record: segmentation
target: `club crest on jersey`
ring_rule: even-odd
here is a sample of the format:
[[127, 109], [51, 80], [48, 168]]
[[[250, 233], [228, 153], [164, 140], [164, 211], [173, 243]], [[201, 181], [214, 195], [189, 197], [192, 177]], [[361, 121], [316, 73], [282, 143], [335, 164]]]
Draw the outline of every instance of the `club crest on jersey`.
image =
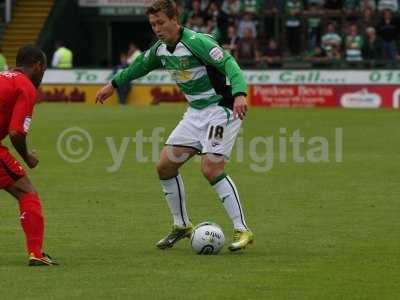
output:
[[186, 57], [182, 57], [179, 59], [180, 63], [180, 69], [184, 70], [188, 68], [190, 64], [189, 60], [190, 59]]
[[222, 49], [218, 47], [215, 47], [211, 49], [209, 53], [210, 56], [214, 61], [219, 62], [223, 60], [224, 56]]
[[23, 128], [25, 133], [27, 133], [29, 131], [31, 123], [31, 117], [26, 117], [24, 121]]

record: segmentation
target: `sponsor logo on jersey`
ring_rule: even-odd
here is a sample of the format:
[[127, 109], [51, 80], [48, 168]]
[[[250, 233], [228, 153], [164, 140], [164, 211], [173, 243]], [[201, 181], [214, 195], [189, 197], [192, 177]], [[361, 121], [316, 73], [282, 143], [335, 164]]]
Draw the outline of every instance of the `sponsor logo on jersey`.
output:
[[17, 77], [19, 74], [15, 72], [9, 71], [2, 71], [4, 72], [0, 72], [0, 76], [6, 77], [9, 78]]
[[26, 117], [23, 124], [23, 128], [25, 133], [29, 131], [31, 123], [31, 117]]
[[192, 80], [193, 76], [192, 72], [189, 70], [180, 70], [182, 71], [176, 70], [172, 70], [174, 71], [170, 71], [171, 77], [174, 81], [179, 82], [185, 82], [191, 80]]
[[219, 62], [223, 60], [224, 56], [222, 49], [218, 47], [215, 47], [211, 49], [209, 53], [210, 56], [214, 61]]

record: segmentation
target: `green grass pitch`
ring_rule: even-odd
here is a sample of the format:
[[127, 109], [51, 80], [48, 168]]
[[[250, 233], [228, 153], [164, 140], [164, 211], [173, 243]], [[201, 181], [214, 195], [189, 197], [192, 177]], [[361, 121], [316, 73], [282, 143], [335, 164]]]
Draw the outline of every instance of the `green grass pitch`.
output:
[[[37, 149], [41, 161], [37, 169], [28, 173], [41, 195], [46, 219], [45, 249], [61, 263], [60, 267], [28, 269], [23, 236], [18, 222], [17, 203], [3, 191], [0, 203], [0, 290], [2, 299], [350, 299], [400, 299], [400, 180], [400, 116], [398, 111], [384, 110], [306, 109], [251, 109], [244, 124], [243, 138], [245, 151], [243, 162], [232, 161], [226, 169], [238, 186], [249, 225], [255, 233], [255, 243], [243, 252], [231, 254], [225, 247], [218, 256], [200, 256], [193, 254], [188, 241], [182, 241], [170, 250], [160, 251], [153, 246], [170, 228], [171, 219], [152, 162], [137, 163], [135, 143], [130, 142], [120, 169], [116, 172], [106, 172], [113, 162], [105, 137], [113, 137], [119, 147], [123, 137], [133, 137], [140, 130], [149, 137], [154, 127], [165, 127], [164, 138], [175, 127], [185, 109], [183, 105], [163, 105], [155, 107], [117, 107], [53, 104], [39, 104], [36, 110], [29, 140], [31, 147]], [[260, 173], [252, 172], [248, 146], [252, 139], [258, 136], [274, 136], [276, 152], [281, 128], [287, 128], [287, 139], [297, 128], [307, 141], [314, 136], [324, 136], [329, 142], [329, 162], [313, 163], [295, 163], [292, 158], [292, 150], [287, 150], [287, 162], [280, 162], [276, 153], [271, 171]], [[194, 223], [210, 220], [221, 225], [229, 243], [232, 229], [222, 205], [200, 172], [200, 162], [192, 161], [181, 170], [186, 187], [188, 212]], [[57, 138], [64, 129], [74, 125], [87, 130], [93, 138], [93, 152], [85, 162], [73, 164], [65, 162], [57, 152]], [[343, 162], [335, 162], [335, 128], [343, 128]], [[151, 157], [152, 146], [146, 143], [143, 153]], [[74, 151], [82, 143], [76, 139], [71, 145]], [[256, 152], [261, 155], [265, 149], [260, 144]], [[311, 147], [303, 146], [300, 151], [304, 153]]]

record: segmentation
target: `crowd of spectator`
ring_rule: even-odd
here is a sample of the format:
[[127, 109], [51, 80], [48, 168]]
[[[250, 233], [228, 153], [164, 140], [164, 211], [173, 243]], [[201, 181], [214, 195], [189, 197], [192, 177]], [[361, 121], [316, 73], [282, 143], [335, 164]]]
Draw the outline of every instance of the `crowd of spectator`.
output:
[[400, 48], [397, 44], [400, 28], [398, 18], [400, 0], [213, 0], [202, 0], [186, 1], [178, 1], [182, 24], [194, 30], [210, 34], [238, 59], [241, 65], [249, 67], [256, 66], [278, 68], [288, 63], [308, 62], [317, 67], [348, 65], [352, 67], [389, 66], [400, 60]]

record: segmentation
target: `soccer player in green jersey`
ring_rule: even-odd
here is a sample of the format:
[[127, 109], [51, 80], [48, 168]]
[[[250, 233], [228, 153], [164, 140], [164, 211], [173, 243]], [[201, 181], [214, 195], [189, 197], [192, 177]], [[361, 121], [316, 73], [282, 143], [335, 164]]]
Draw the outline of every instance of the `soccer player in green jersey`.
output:
[[[236, 186], [231, 178], [224, 172], [225, 162], [229, 157], [247, 109], [246, 99], [247, 87], [245, 78], [235, 59], [226, 51], [220, 47], [212, 37], [180, 26], [176, 4], [169, 0], [157, 0], [148, 8], [147, 13], [152, 28], [159, 40], [149, 49], [143, 53], [127, 68], [117, 75], [96, 94], [96, 101], [102, 103], [111, 96], [116, 88], [144, 75], [155, 69], [164, 68], [169, 71], [179, 88], [186, 96], [189, 106], [181, 121], [170, 135], [161, 153], [160, 160], [156, 166], [166, 200], [174, 220], [172, 231], [155, 245], [161, 249], [172, 247], [176, 242], [185, 237], [189, 237], [193, 228], [186, 211], [184, 183], [178, 169], [195, 154], [202, 154], [201, 170], [218, 195], [234, 225], [233, 241], [228, 248], [232, 251], [243, 249], [253, 241], [253, 234], [247, 226]], [[226, 85], [228, 77], [230, 85]]]

